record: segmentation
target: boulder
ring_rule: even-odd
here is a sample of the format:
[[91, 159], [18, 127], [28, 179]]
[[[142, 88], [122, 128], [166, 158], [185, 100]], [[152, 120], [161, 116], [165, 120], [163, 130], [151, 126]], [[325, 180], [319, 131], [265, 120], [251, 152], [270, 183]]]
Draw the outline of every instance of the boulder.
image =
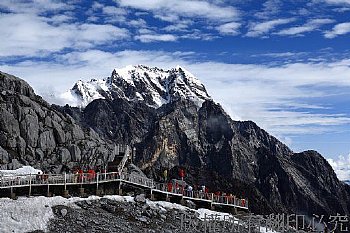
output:
[[20, 133], [19, 123], [18, 122], [16, 118], [8, 111], [4, 108], [0, 108], [0, 130], [10, 134], [10, 135], [15, 136], [19, 135]]
[[38, 147], [42, 149], [42, 151], [53, 151], [56, 146], [56, 144], [53, 132], [52, 130], [49, 130], [42, 132], [39, 137], [38, 143]]
[[0, 164], [5, 164], [9, 162], [9, 156], [6, 150], [4, 150], [0, 145]]
[[60, 209], [62, 210], [60, 211], [63, 218], [64, 217], [67, 215], [68, 211], [66, 208], [62, 208], [64, 209]]
[[23, 166], [17, 159], [13, 159], [12, 158], [11, 163], [8, 164], [8, 169], [10, 170], [14, 170], [22, 167]]
[[80, 148], [76, 145], [71, 145], [69, 148], [70, 153], [72, 157], [72, 160], [75, 161], [80, 161], [81, 159], [81, 152]]
[[140, 194], [136, 196], [135, 195], [134, 200], [136, 203], [145, 204], [146, 202], [145, 194]]
[[29, 111], [24, 115], [24, 119], [21, 121], [20, 125], [20, 129], [21, 135], [26, 141], [28, 145], [32, 147], [36, 147], [39, 135], [39, 125], [38, 118], [36, 114], [33, 110]]
[[18, 136], [16, 142], [17, 152], [20, 157], [23, 157], [25, 155], [26, 151], [26, 142], [22, 137]]
[[84, 133], [80, 127], [76, 125], [71, 125], [73, 126], [71, 130], [72, 138], [74, 140], [80, 140], [84, 139]]
[[36, 160], [41, 161], [44, 159], [44, 152], [39, 148], [38, 147], [35, 151], [35, 154]]
[[196, 205], [193, 201], [189, 200], [185, 200], [185, 206], [186, 206], [192, 209], [196, 209]]
[[61, 148], [59, 151], [60, 162], [65, 163], [63, 164], [70, 162], [72, 158], [70, 153], [68, 149], [64, 148]]
[[62, 144], [66, 142], [65, 132], [63, 130], [61, 125], [55, 121], [52, 121], [53, 129], [55, 138], [58, 144]]

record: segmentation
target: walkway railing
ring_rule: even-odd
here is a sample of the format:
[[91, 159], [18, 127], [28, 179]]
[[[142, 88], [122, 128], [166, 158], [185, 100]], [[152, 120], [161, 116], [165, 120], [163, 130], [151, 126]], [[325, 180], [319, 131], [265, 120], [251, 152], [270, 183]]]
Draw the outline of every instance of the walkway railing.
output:
[[164, 192], [176, 194], [179, 194], [185, 197], [192, 199], [199, 199], [203, 201], [209, 201], [215, 203], [227, 205], [232, 205], [248, 209], [248, 200], [246, 199], [241, 199], [234, 196], [226, 195], [217, 195], [213, 193], [206, 193], [202, 191], [191, 191], [181, 188], [183, 187], [179, 187], [177, 188], [172, 186], [170, 187], [165, 183], [161, 183], [155, 182], [154, 185], [155, 185], [155, 189]]
[[231, 205], [248, 209], [248, 200], [229, 195], [216, 195], [213, 193], [207, 193], [200, 191], [189, 191], [181, 187], [170, 187], [165, 183], [160, 183], [156, 182], [152, 179], [134, 174], [124, 174], [120, 175], [116, 172], [110, 172], [108, 173], [90, 173], [68, 174], [45, 174], [39, 175], [39, 174], [8, 176], [4, 176], [0, 177], [0, 188], [23, 187], [29, 186], [54, 185], [65, 185], [81, 184], [79, 185], [88, 184], [95, 184], [118, 181], [136, 184], [149, 188], [155, 191], [160, 191], [166, 193], [179, 195], [191, 199], [199, 199], [203, 201], [211, 202], [214, 204]]

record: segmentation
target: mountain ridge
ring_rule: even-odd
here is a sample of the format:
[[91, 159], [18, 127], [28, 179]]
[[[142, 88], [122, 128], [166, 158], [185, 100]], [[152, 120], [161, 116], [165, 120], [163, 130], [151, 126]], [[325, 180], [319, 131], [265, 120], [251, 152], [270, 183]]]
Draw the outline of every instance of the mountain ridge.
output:
[[86, 107], [91, 102], [96, 99], [104, 99], [125, 98], [129, 101], [142, 101], [151, 107], [158, 108], [167, 103], [172, 102], [178, 99], [190, 99], [198, 104], [198, 108], [206, 100], [211, 99], [202, 83], [194, 76], [189, 72], [180, 66], [167, 70], [156, 67], [150, 67], [142, 65], [138, 65], [132, 66], [131, 65], [118, 69], [114, 69], [110, 77], [103, 79], [92, 79], [86, 82], [80, 80], [69, 90], [60, 96], [64, 99], [76, 99], [76, 106]]

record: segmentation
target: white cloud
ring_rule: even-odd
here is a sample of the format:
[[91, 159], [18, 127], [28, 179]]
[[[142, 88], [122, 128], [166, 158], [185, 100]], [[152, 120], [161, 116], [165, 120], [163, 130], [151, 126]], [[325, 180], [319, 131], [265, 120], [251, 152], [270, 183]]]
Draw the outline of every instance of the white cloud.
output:
[[313, 20], [309, 20], [308, 22], [301, 26], [297, 26], [286, 29], [284, 29], [277, 33], [279, 35], [299, 35], [303, 33], [308, 32], [314, 31], [322, 26], [326, 24], [329, 24], [335, 22], [334, 20], [330, 19], [311, 19]]
[[350, 179], [350, 154], [347, 156], [340, 156], [336, 159], [328, 159], [328, 161], [333, 168], [339, 180], [345, 181], [349, 181]]
[[270, 53], [256, 54], [251, 56], [254, 57], [270, 57], [275, 58], [292, 57], [297, 57], [309, 54], [305, 52], [280, 52], [278, 53]]
[[104, 6], [102, 9], [103, 13], [113, 16], [118, 15], [126, 15], [127, 13], [127, 11], [125, 9], [112, 6]]
[[264, 2], [263, 5], [262, 11], [259, 12], [254, 15], [257, 17], [263, 19], [268, 19], [271, 15], [275, 15], [279, 13], [281, 9], [282, 3], [280, 0], [268, 0]]
[[6, 0], [2, 0], [0, 3], [0, 9], [5, 9], [13, 13], [36, 13], [38, 14], [50, 11], [50, 12], [55, 11], [66, 10], [75, 8], [74, 7], [74, 6], [64, 3], [53, 0], [36, 0], [20, 1]]
[[229, 23], [223, 24], [217, 27], [217, 29], [220, 33], [226, 35], [224, 34], [231, 35], [235, 35], [239, 34], [239, 30], [238, 29], [240, 28], [241, 24], [236, 22], [231, 22]]
[[[228, 6], [222, 6], [211, 3], [207, 1], [199, 0], [146, 0], [148, 1], [140, 0], [116, 0], [120, 6], [133, 8], [148, 11], [152, 11], [155, 15], [164, 17], [166, 18], [171, 16], [172, 18], [180, 16], [181, 17], [200, 18], [212, 20], [216, 20], [231, 21], [239, 16], [239, 12], [234, 7]], [[168, 19], [165, 20], [168, 21]]]
[[249, 28], [247, 33], [246, 36], [251, 37], [256, 37], [264, 35], [272, 30], [276, 27], [280, 25], [287, 24], [295, 20], [294, 18], [290, 18], [288, 19], [277, 19], [263, 22], [257, 23], [252, 23]]
[[72, 32], [75, 36], [79, 37], [77, 39], [77, 43], [81, 42], [85, 42], [94, 44], [98, 44], [105, 43], [109, 41], [113, 41], [120, 40], [127, 38], [129, 35], [128, 31], [125, 29], [116, 27], [112, 25], [104, 24], [105, 25], [93, 24], [82, 24], [76, 26], [76, 33]]
[[147, 27], [147, 22], [145, 20], [141, 19], [136, 19], [132, 20], [128, 20], [127, 24], [130, 26], [137, 27], [135, 28]]
[[89, 17], [88, 20], [94, 22], [100, 20], [100, 21], [110, 23], [123, 23], [125, 24], [130, 22], [127, 22], [127, 17], [128, 13], [126, 9], [113, 6], [105, 5], [98, 2], [94, 2], [91, 7], [86, 13]]
[[162, 29], [169, 32], [186, 32], [190, 30], [189, 27], [194, 24], [193, 20], [188, 19], [186, 20], [182, 20], [175, 23], [167, 26]]
[[346, 4], [346, 5], [350, 4], [350, 0], [323, 0], [326, 2], [330, 4]]
[[0, 33], [3, 37], [2, 41], [0, 44], [0, 56], [39, 56], [63, 50], [64, 48], [77, 47], [90, 47], [93, 45], [103, 44], [127, 38], [129, 35], [128, 30], [110, 25], [87, 24], [71, 23], [62, 23], [58, 25], [54, 25], [50, 24], [51, 19], [30, 14], [0, 14]]
[[154, 33], [150, 34], [143, 34], [135, 36], [135, 39], [145, 43], [155, 42], [159, 41], [157, 42], [164, 41], [162, 42], [172, 41], [176, 41], [177, 39], [177, 37], [171, 34], [159, 34]]
[[329, 31], [325, 32], [324, 36], [327, 38], [331, 39], [336, 37], [340, 35], [348, 34], [350, 31], [350, 22], [345, 22], [347, 23], [342, 23], [335, 25], [331, 31]]
[[186, 39], [199, 40], [210, 41], [215, 39], [220, 37], [214, 34], [201, 32], [200, 30], [196, 29], [195, 29], [191, 31], [193, 32], [187, 33], [185, 34], [180, 36], [180, 38]]

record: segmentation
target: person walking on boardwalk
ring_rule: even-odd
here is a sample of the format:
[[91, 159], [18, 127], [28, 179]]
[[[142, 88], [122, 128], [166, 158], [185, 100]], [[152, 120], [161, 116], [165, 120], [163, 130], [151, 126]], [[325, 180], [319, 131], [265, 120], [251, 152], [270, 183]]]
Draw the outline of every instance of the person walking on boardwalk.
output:
[[167, 186], [168, 192], [172, 192], [172, 183], [170, 182], [169, 181]]
[[193, 189], [191, 185], [188, 185], [187, 189], [188, 195], [189, 197], [193, 197]]
[[163, 173], [164, 181], [165, 182], [167, 182], [168, 172], [168, 171], [166, 168]]

